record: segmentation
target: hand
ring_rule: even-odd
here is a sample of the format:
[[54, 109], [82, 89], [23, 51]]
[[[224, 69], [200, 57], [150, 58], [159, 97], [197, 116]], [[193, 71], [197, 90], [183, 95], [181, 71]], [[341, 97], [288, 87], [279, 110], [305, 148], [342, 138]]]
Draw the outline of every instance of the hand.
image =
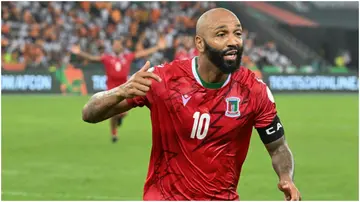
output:
[[167, 46], [165, 37], [160, 37], [158, 41], [158, 48], [161, 50], [165, 49], [166, 47]]
[[132, 98], [138, 96], [146, 96], [146, 94], [150, 89], [152, 82], [153, 81], [148, 78], [151, 78], [159, 82], [161, 82], [161, 78], [157, 75], [153, 73], [148, 71], [150, 67], [150, 63], [148, 60], [143, 67], [137, 72], [131, 76], [129, 80], [124, 84], [119, 87], [120, 93], [118, 94], [122, 97], [127, 98]]
[[286, 202], [287, 201], [299, 201], [301, 200], [301, 196], [300, 193], [293, 182], [287, 181], [280, 181], [278, 184], [278, 188], [283, 192], [284, 192]]
[[79, 45], [75, 45], [71, 47], [71, 51], [72, 53], [77, 55], [78, 54], [81, 52], [80, 46]]

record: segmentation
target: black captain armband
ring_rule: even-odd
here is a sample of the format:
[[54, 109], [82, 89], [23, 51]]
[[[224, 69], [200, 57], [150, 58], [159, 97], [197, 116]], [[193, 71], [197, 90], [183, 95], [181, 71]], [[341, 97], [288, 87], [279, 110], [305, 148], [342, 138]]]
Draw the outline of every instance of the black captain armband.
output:
[[277, 140], [283, 136], [284, 136], [284, 130], [283, 125], [282, 125], [278, 116], [275, 116], [275, 117], [272, 123], [266, 127], [262, 128], [257, 128], [258, 134], [259, 134], [261, 139], [264, 144], [267, 144]]

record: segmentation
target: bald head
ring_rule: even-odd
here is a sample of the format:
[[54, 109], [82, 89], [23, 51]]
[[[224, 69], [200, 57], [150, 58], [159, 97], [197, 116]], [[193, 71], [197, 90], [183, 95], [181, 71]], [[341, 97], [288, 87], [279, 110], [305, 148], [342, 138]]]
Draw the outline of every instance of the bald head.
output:
[[204, 36], [202, 35], [210, 29], [210, 28], [216, 24], [220, 25], [222, 22], [229, 21], [237, 21], [240, 25], [240, 22], [236, 15], [232, 12], [226, 9], [222, 8], [215, 8], [208, 11], [201, 15], [197, 22], [196, 27], [196, 35]]
[[[206, 12], [198, 19], [196, 27], [195, 45], [198, 50], [201, 61], [205, 61], [203, 64], [207, 65], [211, 64], [222, 72], [226, 74], [236, 71], [240, 66], [243, 49], [242, 28], [239, 20], [235, 14], [228, 10], [223, 8], [215, 8]], [[210, 61], [207, 64], [206, 61]]]

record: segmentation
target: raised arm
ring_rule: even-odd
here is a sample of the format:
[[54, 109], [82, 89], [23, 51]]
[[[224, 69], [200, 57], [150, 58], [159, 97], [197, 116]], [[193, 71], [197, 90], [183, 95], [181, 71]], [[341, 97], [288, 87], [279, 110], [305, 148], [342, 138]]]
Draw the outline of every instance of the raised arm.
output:
[[101, 60], [101, 56], [92, 55], [88, 53], [81, 51], [80, 47], [81, 46], [75, 45], [71, 48], [71, 52], [74, 54], [84, 58], [91, 61], [100, 62]]
[[93, 95], [83, 108], [82, 113], [82, 118], [85, 122], [92, 123], [97, 123], [107, 119], [117, 114], [127, 111], [132, 108], [125, 99], [132, 98], [138, 96], [146, 96], [146, 93], [150, 90], [151, 82], [152, 84], [151, 78], [159, 82], [161, 81], [160, 77], [153, 73], [147, 71], [150, 67], [150, 62], [147, 62], [142, 68], [129, 79], [126, 83], [115, 88], [110, 90], [97, 93]]
[[121, 86], [120, 86], [113, 89], [106, 91], [99, 92], [93, 95], [85, 105], [82, 111], [82, 118], [85, 122], [92, 123], [97, 123], [107, 119], [117, 114], [128, 111], [131, 107], [127, 102], [125, 97], [123, 94], [123, 90]]
[[147, 49], [141, 50], [135, 52], [135, 58], [139, 58], [147, 56], [156, 52], [160, 50], [162, 50], [166, 48], [166, 41], [164, 37], [161, 37], [159, 40], [157, 45], [153, 47]]

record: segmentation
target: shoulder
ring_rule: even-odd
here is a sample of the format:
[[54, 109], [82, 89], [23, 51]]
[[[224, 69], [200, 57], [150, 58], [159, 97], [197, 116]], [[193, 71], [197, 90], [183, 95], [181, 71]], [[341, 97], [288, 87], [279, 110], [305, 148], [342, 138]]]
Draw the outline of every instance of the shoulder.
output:
[[258, 78], [254, 72], [247, 68], [243, 66], [241, 66], [237, 72], [233, 75], [234, 80], [240, 83], [240, 85], [244, 86], [250, 90], [251, 94], [255, 95], [255, 96], [262, 92], [267, 90], [267, 86], [265, 82], [264, 82], [259, 78]]
[[112, 58], [113, 57], [112, 54], [108, 53], [103, 53], [101, 56], [101, 60], [108, 60]]
[[240, 66], [239, 70], [234, 73], [233, 74], [233, 78], [237, 83], [238, 81], [241, 85], [254, 86], [252, 85], [256, 84], [257, 79], [254, 72], [253, 72], [249, 69], [243, 66]]
[[171, 62], [170, 63], [166, 63], [152, 67], [147, 71], [152, 72], [160, 77], [163, 80], [160, 82], [154, 82], [151, 89], [154, 94], [160, 94], [164, 93], [164, 90], [168, 89], [168, 87], [172, 85], [180, 78], [188, 77], [189, 75], [188, 71], [189, 72], [191, 72], [191, 61], [190, 61], [175, 60]]
[[249, 69], [244, 67], [240, 67], [239, 71], [238, 71], [234, 74], [233, 78], [241, 87], [242, 88], [247, 89], [247, 90], [249, 94], [248, 95], [251, 104], [256, 111], [259, 110], [259, 107], [266, 107], [269, 103], [273, 108], [275, 105], [275, 101], [270, 89], [269, 88], [266, 83], [261, 80], [261, 79], [257, 77], [255, 73]]

